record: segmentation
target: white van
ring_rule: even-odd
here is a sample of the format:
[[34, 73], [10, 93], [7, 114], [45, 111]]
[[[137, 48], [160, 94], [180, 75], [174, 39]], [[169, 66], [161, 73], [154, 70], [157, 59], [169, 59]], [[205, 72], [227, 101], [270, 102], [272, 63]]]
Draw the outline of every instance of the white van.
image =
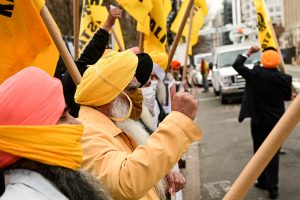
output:
[[[227, 103], [228, 99], [237, 98], [241, 98], [245, 87], [245, 81], [243, 77], [236, 72], [232, 66], [233, 63], [239, 54], [245, 53], [252, 45], [246, 44], [239, 44], [233, 45], [222, 46], [215, 49], [214, 54], [214, 64], [212, 72], [212, 83], [215, 95], [220, 95], [220, 100], [222, 104]], [[260, 61], [260, 57], [261, 53], [259, 52], [250, 56], [247, 60], [245, 65], [250, 68], [251, 70], [256, 62]]]

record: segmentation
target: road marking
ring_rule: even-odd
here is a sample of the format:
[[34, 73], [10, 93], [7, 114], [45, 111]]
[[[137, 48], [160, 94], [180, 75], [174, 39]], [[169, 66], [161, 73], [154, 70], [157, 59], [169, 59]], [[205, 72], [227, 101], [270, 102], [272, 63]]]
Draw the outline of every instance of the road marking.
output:
[[220, 199], [229, 189], [231, 185], [231, 182], [227, 180], [223, 181], [219, 181], [217, 182], [207, 183], [203, 184], [203, 187], [208, 190], [209, 196], [210, 194], [211, 199]]

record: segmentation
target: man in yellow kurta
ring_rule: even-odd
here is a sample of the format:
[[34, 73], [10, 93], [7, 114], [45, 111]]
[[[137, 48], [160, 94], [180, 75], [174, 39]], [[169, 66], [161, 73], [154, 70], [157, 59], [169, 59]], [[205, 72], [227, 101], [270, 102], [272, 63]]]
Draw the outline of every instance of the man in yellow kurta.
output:
[[85, 129], [82, 141], [84, 152], [84, 156], [82, 164], [82, 168], [93, 174], [102, 184], [106, 186], [112, 197], [119, 200], [130, 199], [140, 199], [144, 200], [157, 199], [163, 199], [155, 189], [156, 184], [164, 177], [177, 162], [192, 142], [199, 140], [201, 136], [201, 132], [193, 121], [196, 115], [198, 106], [197, 100], [191, 95], [187, 93], [179, 93], [174, 96], [173, 100], [172, 111], [163, 121], [155, 132], [150, 136], [145, 145], [137, 145], [133, 137], [126, 133], [117, 126], [116, 122], [123, 121], [130, 117], [134, 118], [139, 116], [141, 111], [140, 105], [142, 98], [135, 72], [140, 63], [138, 57], [130, 51], [119, 52], [121, 53], [114, 52], [110, 53], [101, 58], [95, 65], [89, 67], [83, 76], [81, 83], [77, 86], [77, 90], [75, 96], [75, 101], [81, 105], [79, 116], [79, 120], [85, 125]]

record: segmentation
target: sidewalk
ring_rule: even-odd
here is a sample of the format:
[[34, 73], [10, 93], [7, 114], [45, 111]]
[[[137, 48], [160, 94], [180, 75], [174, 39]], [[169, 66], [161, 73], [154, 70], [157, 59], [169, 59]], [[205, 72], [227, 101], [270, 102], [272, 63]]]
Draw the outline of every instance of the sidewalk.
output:
[[186, 179], [186, 184], [184, 189], [183, 190], [183, 200], [200, 200], [201, 198], [201, 186], [200, 165], [200, 142], [196, 142], [192, 144], [188, 150], [187, 154], [186, 163], [186, 168], [182, 169], [181, 170], [182, 175], [183, 174]]

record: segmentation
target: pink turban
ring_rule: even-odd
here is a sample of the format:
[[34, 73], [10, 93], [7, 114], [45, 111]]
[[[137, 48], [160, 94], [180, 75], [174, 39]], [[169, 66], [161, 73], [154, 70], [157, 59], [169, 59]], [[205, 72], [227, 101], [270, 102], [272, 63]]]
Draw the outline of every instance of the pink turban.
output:
[[[55, 125], [58, 121], [65, 108], [65, 102], [61, 83], [58, 79], [50, 77], [45, 71], [35, 67], [29, 67], [22, 70], [9, 78], [0, 85], [0, 125]], [[3, 166], [9, 165], [19, 159], [19, 157], [0, 151], [0, 164]]]

